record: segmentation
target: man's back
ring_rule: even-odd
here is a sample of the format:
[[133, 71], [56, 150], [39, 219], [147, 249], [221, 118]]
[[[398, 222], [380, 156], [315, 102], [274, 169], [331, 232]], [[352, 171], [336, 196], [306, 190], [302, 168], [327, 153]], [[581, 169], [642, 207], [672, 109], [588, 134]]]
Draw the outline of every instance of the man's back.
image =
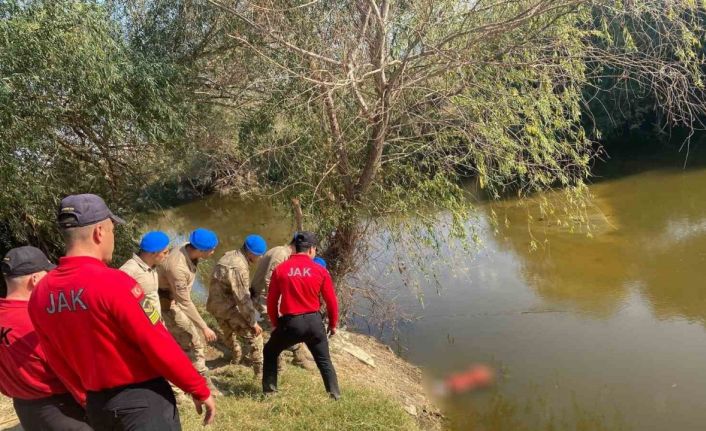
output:
[[264, 348], [263, 385], [263, 393], [277, 392], [278, 377], [277, 362], [281, 352], [293, 345], [304, 342], [311, 353], [321, 374], [326, 391], [337, 401], [341, 396], [334, 365], [331, 360], [328, 344], [327, 333], [320, 312], [320, 295], [325, 299], [329, 318], [328, 333], [335, 334], [338, 321], [338, 306], [332, 280], [328, 272], [321, 266], [312, 260], [316, 255], [317, 237], [311, 232], [302, 231], [294, 234], [293, 245], [297, 252], [273, 271], [267, 298], [267, 311], [274, 330]]
[[[128, 364], [139, 361], [143, 356], [137, 347], [121, 337], [121, 328], [114, 318], [113, 301], [107, 302], [108, 296], [114, 295], [122, 300], [129, 300], [128, 294], [135, 300], [141, 295], [141, 289], [132, 290], [136, 285], [133, 279], [123, 272], [111, 269], [96, 259], [84, 257], [61, 258], [59, 267], [40, 282], [30, 301], [30, 314], [36, 325], [44, 328], [46, 335], [43, 340], [65, 359], [66, 364], [74, 371], [85, 389], [95, 391], [154, 378], [160, 375], [147, 364], [136, 369], [131, 369]], [[125, 359], [116, 363], [112, 361], [117, 357]], [[106, 364], [110, 364], [110, 372], [106, 373]]]
[[249, 276], [249, 272], [248, 263], [244, 255], [238, 250], [234, 250], [226, 253], [219, 259], [214, 268], [209, 287], [209, 293], [207, 303], [207, 310], [212, 313], [229, 310], [239, 306], [243, 301], [241, 298], [249, 297], [249, 287], [247, 283]]
[[[310, 257], [302, 254], [295, 254], [281, 264], [273, 271], [268, 298], [268, 313], [273, 326], [277, 326], [278, 310], [281, 315], [294, 315], [318, 311], [320, 307], [320, 295], [325, 299], [331, 325], [336, 326], [338, 319], [338, 307], [331, 277], [325, 269], [314, 263]], [[279, 307], [276, 306], [279, 300]]]
[[257, 295], [261, 295], [267, 291], [273, 270], [280, 264], [289, 258], [292, 251], [290, 245], [286, 245], [282, 246], [277, 246], [272, 248], [265, 253], [259, 261], [251, 282], [253, 290], [255, 291]]
[[[66, 257], [60, 259], [59, 266], [40, 282], [30, 299], [29, 312], [35, 327], [42, 328], [38, 333], [50, 364], [62, 378], [87, 391], [97, 391], [149, 380], [163, 375], [190, 393], [198, 394], [203, 399], [208, 398], [208, 389], [166, 330], [158, 321], [150, 320], [138, 303], [146, 303], [143, 290], [133, 279], [123, 272], [109, 268], [99, 260], [89, 257]], [[186, 369], [178, 370], [175, 364], [182, 361]]]
[[9, 397], [30, 400], [47, 397], [56, 394], [66, 393], [66, 388], [50, 368], [46, 362], [45, 356], [39, 345], [38, 337], [31, 323], [27, 310], [27, 301], [19, 300], [0, 299], [0, 392]]

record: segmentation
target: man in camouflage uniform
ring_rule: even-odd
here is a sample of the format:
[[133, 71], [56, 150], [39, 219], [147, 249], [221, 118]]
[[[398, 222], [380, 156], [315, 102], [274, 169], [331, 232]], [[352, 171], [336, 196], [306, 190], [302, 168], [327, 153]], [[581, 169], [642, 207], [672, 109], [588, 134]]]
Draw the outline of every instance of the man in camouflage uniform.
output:
[[168, 255], [170, 239], [164, 232], [158, 231], [152, 231], [144, 235], [140, 243], [140, 250], [121, 266], [120, 270], [131, 276], [142, 288], [144, 292], [147, 305], [146, 311], [152, 319], [152, 313], [155, 313], [156, 319], [161, 320], [161, 311], [160, 300], [158, 294], [158, 275], [156, 267], [164, 261]]
[[178, 343], [189, 356], [197, 371], [206, 378], [211, 388], [215, 389], [208, 377], [205, 356], [206, 343], [216, 341], [217, 337], [215, 332], [208, 327], [196, 308], [191, 297], [191, 293], [196, 277], [198, 261], [212, 256], [218, 243], [217, 236], [213, 232], [202, 228], [192, 231], [188, 243], [180, 248], [172, 251], [160, 268], [159, 287], [159, 293], [163, 319], [165, 324]]
[[[293, 247], [291, 243], [287, 245], [277, 246], [272, 248], [265, 253], [259, 261], [251, 283], [251, 293], [257, 304], [259, 312], [264, 315], [266, 314], [266, 307], [264, 303], [268, 291], [273, 270], [280, 264], [289, 258], [293, 252]], [[308, 356], [305, 344], [301, 343], [295, 345], [290, 349], [293, 353], [294, 357], [292, 363], [303, 368], [311, 370], [315, 369], [315, 365]], [[266, 317], [262, 323], [269, 326], [269, 321]]]
[[292, 253], [292, 249], [291, 245], [275, 246], [267, 251], [258, 262], [251, 284], [251, 292], [252, 296], [256, 301], [258, 309], [262, 314], [266, 313], [265, 299], [269, 286], [272, 273], [274, 268], [289, 258]]
[[[216, 319], [223, 332], [228, 346], [233, 352], [232, 363], [239, 363], [243, 359], [253, 367], [256, 377], [261, 378], [263, 362], [263, 344], [262, 329], [257, 322], [258, 312], [250, 294], [249, 265], [255, 264], [266, 251], [266, 244], [264, 239], [257, 235], [248, 235], [241, 249], [227, 252], [216, 264], [213, 271], [206, 308]], [[244, 352], [236, 338], [243, 339], [245, 346]]]

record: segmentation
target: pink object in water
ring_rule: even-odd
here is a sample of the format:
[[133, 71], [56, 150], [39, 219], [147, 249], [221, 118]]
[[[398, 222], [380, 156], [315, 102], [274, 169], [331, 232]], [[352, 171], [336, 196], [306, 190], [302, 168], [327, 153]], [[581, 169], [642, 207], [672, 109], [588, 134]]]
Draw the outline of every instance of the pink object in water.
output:
[[442, 381], [438, 382], [435, 386], [435, 392], [439, 395], [461, 394], [472, 391], [477, 389], [486, 388], [494, 382], [495, 373], [489, 366], [482, 365], [472, 365], [467, 369], [461, 372], [455, 373], [450, 375]]

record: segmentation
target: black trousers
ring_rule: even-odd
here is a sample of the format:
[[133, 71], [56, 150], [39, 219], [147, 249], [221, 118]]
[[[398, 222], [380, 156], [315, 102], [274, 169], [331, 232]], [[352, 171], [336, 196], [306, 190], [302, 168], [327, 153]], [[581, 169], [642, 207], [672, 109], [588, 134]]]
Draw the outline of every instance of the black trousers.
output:
[[89, 431], [93, 429], [86, 422], [86, 417], [84, 409], [77, 403], [71, 395], [67, 393], [34, 400], [13, 399], [13, 406], [22, 426], [25, 431]]
[[335, 369], [331, 360], [327, 336], [321, 316], [318, 312], [299, 315], [286, 315], [279, 318], [278, 324], [264, 348], [263, 392], [267, 393], [276, 391], [278, 376], [277, 361], [281, 352], [296, 344], [304, 342], [312, 354], [323, 379], [324, 385], [327, 392], [337, 400], [340, 396], [340, 392]]
[[181, 430], [180, 420], [173, 391], [167, 381], [163, 377], [149, 381], [96, 392], [89, 391], [87, 395], [87, 413], [90, 425], [96, 430], [105, 431], [136, 431], [140, 430], [161, 431], [177, 431]]

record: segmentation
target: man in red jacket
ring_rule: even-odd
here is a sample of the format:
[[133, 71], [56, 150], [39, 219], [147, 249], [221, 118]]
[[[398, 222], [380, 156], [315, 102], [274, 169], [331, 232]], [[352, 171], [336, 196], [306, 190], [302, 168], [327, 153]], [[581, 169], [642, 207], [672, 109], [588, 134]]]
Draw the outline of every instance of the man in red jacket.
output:
[[[29, 431], [64, 431], [68, 430], [87, 431], [92, 430], [85, 422], [85, 411], [72, 396], [47, 364], [44, 353], [38, 344], [38, 338], [28, 315], [27, 306], [32, 290], [47, 272], [54, 268], [42, 251], [32, 246], [25, 246], [11, 249], [0, 263], [5, 282], [8, 289], [6, 298], [0, 298], [0, 393], [12, 398], [15, 411], [24, 430]], [[82, 403], [85, 399], [85, 394], [79, 393], [77, 397]]]
[[124, 222], [111, 212], [99, 196], [88, 194], [69, 196], [62, 200], [58, 215], [58, 222], [66, 242], [66, 255], [60, 259], [58, 267], [43, 278], [35, 289], [29, 302], [29, 313], [50, 366], [72, 392], [86, 391], [87, 395], [86, 410], [90, 425], [98, 430], [180, 430], [181, 426], [174, 396], [167, 379], [192, 396], [198, 413], [206, 408], [204, 424], [212, 423], [215, 412], [215, 404], [204, 379], [193, 367], [190, 361], [156, 316], [141, 287], [130, 276], [105, 264], [111, 260], [114, 246], [114, 224]]
[[338, 305], [331, 278], [327, 270], [311, 260], [316, 256], [317, 237], [311, 232], [296, 232], [292, 242], [295, 249], [295, 254], [275, 268], [272, 274], [267, 299], [267, 311], [274, 329], [264, 349], [263, 393], [276, 392], [278, 375], [277, 360], [282, 351], [298, 343], [304, 342], [312, 354], [323, 379], [326, 390], [335, 401], [341, 397], [335, 369], [330, 357], [327, 334], [319, 311], [321, 306], [319, 297], [322, 296], [326, 304], [329, 318], [328, 334], [335, 335], [338, 318]]

